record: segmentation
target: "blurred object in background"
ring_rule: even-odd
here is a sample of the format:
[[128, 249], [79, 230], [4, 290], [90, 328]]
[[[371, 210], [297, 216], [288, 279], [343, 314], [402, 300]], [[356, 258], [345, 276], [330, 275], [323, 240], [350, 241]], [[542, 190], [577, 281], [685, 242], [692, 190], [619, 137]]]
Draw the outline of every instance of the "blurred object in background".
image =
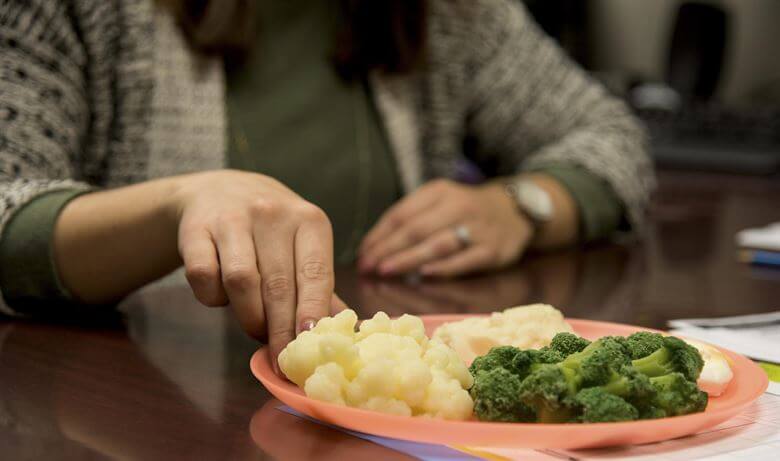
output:
[[777, 46], [780, 42], [780, 0], [710, 0], [706, 1], [656, 0], [651, 2], [639, 0], [526, 0], [526, 4], [545, 30], [562, 44], [572, 56], [606, 83], [609, 88], [625, 97], [647, 124], [652, 134], [654, 157], [660, 167], [770, 175], [780, 173], [780, 60], [777, 55]]

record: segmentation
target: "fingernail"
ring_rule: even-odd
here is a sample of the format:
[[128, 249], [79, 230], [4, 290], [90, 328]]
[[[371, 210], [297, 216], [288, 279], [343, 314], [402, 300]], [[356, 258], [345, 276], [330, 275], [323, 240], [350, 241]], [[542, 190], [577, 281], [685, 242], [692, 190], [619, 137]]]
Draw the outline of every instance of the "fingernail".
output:
[[419, 269], [419, 273], [422, 275], [431, 275], [433, 272], [429, 266], [423, 266]]
[[299, 334], [302, 332], [311, 330], [315, 327], [316, 323], [314, 320], [309, 319], [302, 322], [299, 328]]
[[382, 275], [392, 275], [396, 272], [396, 268], [391, 264], [385, 263], [386, 264], [382, 264], [379, 268], [379, 273]]

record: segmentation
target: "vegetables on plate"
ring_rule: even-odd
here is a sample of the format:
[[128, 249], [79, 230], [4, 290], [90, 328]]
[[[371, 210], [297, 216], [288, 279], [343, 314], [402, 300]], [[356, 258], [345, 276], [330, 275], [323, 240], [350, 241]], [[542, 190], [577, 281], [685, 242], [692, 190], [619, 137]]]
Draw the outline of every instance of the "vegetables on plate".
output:
[[288, 379], [302, 388], [307, 396], [318, 400], [391, 414], [409, 416], [425, 416], [454, 420], [471, 418], [473, 403], [468, 390], [472, 385], [472, 378], [467, 368], [454, 351], [440, 341], [427, 339], [421, 318], [409, 315], [391, 320], [383, 311], [361, 323], [359, 330], [355, 331], [357, 316], [353, 310], [346, 310], [334, 316], [321, 319], [312, 330], [303, 332], [279, 354], [279, 367]]
[[469, 368], [475, 380], [470, 392], [474, 400], [474, 412], [478, 419], [486, 421], [561, 423], [587, 423], [627, 421], [681, 415], [704, 411], [709, 397], [695, 385], [705, 362], [696, 348], [677, 338], [654, 333], [640, 332], [627, 337], [609, 336], [590, 342], [571, 333], [560, 333], [553, 338], [549, 346], [536, 350], [524, 350], [510, 346], [495, 347], [483, 356], [476, 358]]

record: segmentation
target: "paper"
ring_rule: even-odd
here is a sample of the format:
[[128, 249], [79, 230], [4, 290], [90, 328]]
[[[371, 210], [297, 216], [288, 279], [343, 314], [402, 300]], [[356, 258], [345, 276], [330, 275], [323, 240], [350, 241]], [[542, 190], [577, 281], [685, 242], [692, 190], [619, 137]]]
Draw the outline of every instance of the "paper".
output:
[[708, 342], [742, 354], [753, 359], [780, 364], [780, 312], [709, 319], [685, 319], [669, 321], [669, 324], [672, 328], [671, 333], [678, 335]]
[[737, 245], [746, 248], [762, 249], [776, 251], [780, 251], [780, 223], [775, 223], [766, 227], [750, 229], [746, 229], [737, 233], [736, 238]]

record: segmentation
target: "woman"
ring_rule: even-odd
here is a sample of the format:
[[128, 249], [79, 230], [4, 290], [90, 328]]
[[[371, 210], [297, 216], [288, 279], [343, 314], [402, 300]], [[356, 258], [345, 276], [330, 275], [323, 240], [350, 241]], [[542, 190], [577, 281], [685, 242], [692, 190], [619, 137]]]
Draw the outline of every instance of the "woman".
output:
[[[1, 285], [5, 311], [19, 315], [51, 315], [55, 299], [83, 306], [109, 303], [182, 265], [196, 297], [207, 306], [230, 304], [249, 335], [268, 338], [274, 352], [340, 303], [333, 293], [334, 252], [339, 263], [356, 260], [361, 270], [386, 276], [414, 270], [428, 276], [449, 276], [504, 266], [517, 260], [530, 247], [547, 248], [607, 237], [621, 227], [639, 229], [653, 175], [643, 147], [643, 132], [626, 107], [583, 73], [536, 27], [520, 4], [509, 0], [294, 0], [62, 1], [5, 1], [0, 8], [0, 173]], [[479, 165], [492, 180], [476, 187], [452, 181], [464, 157]]]

